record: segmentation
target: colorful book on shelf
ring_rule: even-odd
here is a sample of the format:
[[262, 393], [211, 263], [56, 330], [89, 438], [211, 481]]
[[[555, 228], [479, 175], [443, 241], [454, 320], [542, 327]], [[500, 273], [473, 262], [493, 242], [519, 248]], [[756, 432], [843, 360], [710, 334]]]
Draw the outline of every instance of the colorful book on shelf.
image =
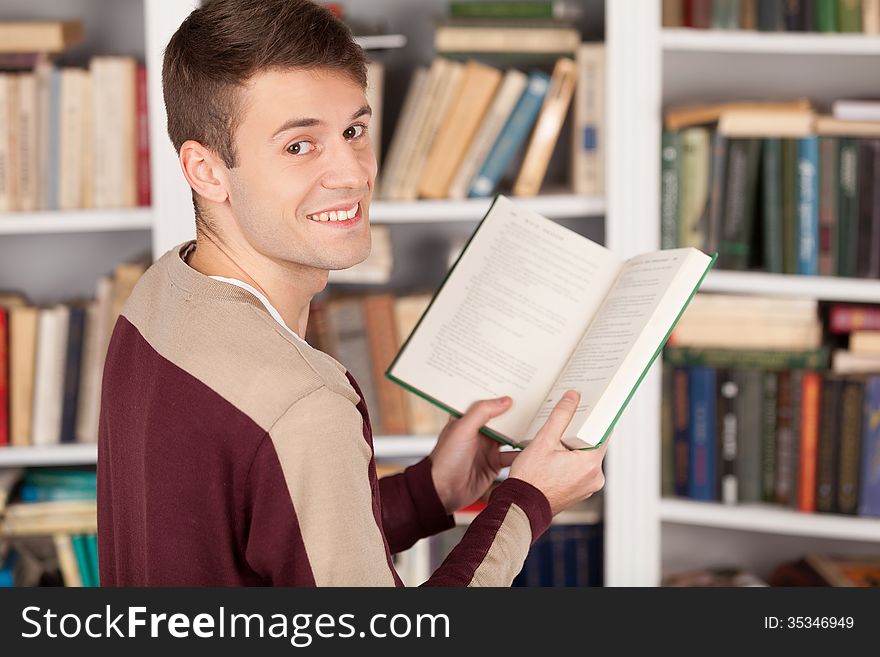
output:
[[448, 12], [451, 17], [458, 18], [491, 19], [573, 19], [581, 16], [582, 8], [579, 3], [567, 0], [484, 0], [480, 2], [466, 1], [453, 1], [448, 3]]
[[866, 380], [864, 391], [864, 409], [861, 454], [861, 465], [858, 496], [859, 500], [858, 511], [860, 515], [880, 517], [880, 376], [872, 376]]
[[81, 20], [70, 20], [68, 21], [0, 21], [0, 52], [17, 53], [39, 52], [56, 53], [82, 40], [83, 32]]
[[485, 434], [517, 447], [533, 438], [567, 388], [578, 388], [582, 399], [564, 443], [571, 448], [588, 448], [603, 443], [715, 259], [692, 248], [650, 252], [624, 260], [606, 248], [498, 195], [385, 375], [452, 414], [461, 415], [474, 401], [507, 394], [514, 399], [510, 410], [484, 427]]
[[697, 367], [691, 369], [689, 376], [689, 416], [688, 495], [691, 499], [710, 501], [716, 500], [716, 372], [713, 368]]
[[574, 93], [572, 122], [571, 182], [574, 193], [582, 195], [603, 195], [605, 187], [605, 141], [607, 137], [605, 130], [605, 87], [606, 51], [603, 43], [584, 43], [579, 47], [575, 57], [578, 78]]
[[516, 179], [513, 186], [513, 193], [518, 196], [535, 196], [540, 190], [552, 155], [568, 111], [577, 81], [577, 67], [573, 59], [561, 58], [555, 64], [548, 89], [546, 94]]
[[532, 71], [529, 76], [526, 88], [503, 127], [471, 185], [468, 195], [472, 197], [488, 197], [494, 193], [506, 170], [522, 144], [525, 142], [537, 118], [550, 83], [550, 76], [540, 71]]
[[859, 141], [858, 218], [858, 240], [856, 273], [859, 277], [876, 279], [880, 277], [880, 180], [880, 138], [864, 139]]
[[437, 53], [559, 54], [575, 53], [581, 42], [580, 32], [567, 21], [529, 19], [522, 21], [517, 20], [447, 19], [435, 26], [434, 39], [434, 48]]
[[528, 75], [512, 67], [506, 71], [497, 91], [461, 161], [449, 187], [448, 194], [449, 198], [461, 199], [466, 197], [472, 182], [477, 175], [517, 103], [522, 96], [528, 82]]

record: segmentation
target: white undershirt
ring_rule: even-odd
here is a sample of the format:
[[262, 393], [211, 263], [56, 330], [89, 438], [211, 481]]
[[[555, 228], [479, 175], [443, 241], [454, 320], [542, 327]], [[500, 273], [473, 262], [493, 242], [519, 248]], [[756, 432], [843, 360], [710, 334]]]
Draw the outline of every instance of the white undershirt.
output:
[[294, 337], [299, 340], [307, 344], [305, 340], [290, 328], [277, 310], [262, 293], [250, 285], [237, 279], [218, 276], [210, 276], [212, 279], [234, 285], [246, 290], [258, 298], [272, 317]]

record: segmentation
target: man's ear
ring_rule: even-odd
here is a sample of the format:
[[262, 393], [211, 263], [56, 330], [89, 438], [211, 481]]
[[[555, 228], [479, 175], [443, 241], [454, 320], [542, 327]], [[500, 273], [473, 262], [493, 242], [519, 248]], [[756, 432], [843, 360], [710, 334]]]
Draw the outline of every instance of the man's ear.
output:
[[179, 156], [180, 165], [187, 181], [193, 190], [206, 200], [217, 203], [224, 203], [228, 197], [228, 179], [226, 175], [226, 168], [222, 161], [210, 150], [195, 140], [188, 140], [181, 145]]

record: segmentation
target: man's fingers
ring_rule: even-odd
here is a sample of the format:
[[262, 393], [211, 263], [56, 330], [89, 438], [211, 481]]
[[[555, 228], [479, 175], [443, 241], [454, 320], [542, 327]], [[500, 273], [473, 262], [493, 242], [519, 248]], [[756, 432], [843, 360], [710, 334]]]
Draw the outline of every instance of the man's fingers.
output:
[[544, 425], [538, 432], [533, 442], [544, 445], [548, 445], [555, 449], [560, 444], [561, 440], [577, 409], [580, 399], [579, 392], [570, 389], [563, 396], [554, 408]]
[[469, 433], [476, 432], [490, 420], [510, 408], [511, 402], [510, 397], [501, 397], [501, 398], [482, 400], [473, 403], [462, 417], [458, 421], [458, 426], [464, 431]]

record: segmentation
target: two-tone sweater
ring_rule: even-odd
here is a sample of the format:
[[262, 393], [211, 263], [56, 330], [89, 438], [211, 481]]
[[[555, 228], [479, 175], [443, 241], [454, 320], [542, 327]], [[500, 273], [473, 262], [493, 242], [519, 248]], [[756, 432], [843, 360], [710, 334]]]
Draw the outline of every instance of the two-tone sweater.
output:
[[[190, 243], [174, 248], [149, 267], [124, 306], [114, 328], [104, 369], [98, 448], [98, 531], [100, 580], [104, 586], [402, 585], [390, 556], [453, 525], [435, 490], [428, 457], [397, 475], [377, 479], [368, 411], [357, 384], [342, 364], [296, 337], [271, 316], [262, 302], [245, 289], [198, 273], [181, 258]], [[532, 542], [549, 526], [551, 514], [545, 495], [523, 480], [508, 479], [495, 489], [488, 504], [426, 584], [453, 586], [507, 586], [520, 569]]]

